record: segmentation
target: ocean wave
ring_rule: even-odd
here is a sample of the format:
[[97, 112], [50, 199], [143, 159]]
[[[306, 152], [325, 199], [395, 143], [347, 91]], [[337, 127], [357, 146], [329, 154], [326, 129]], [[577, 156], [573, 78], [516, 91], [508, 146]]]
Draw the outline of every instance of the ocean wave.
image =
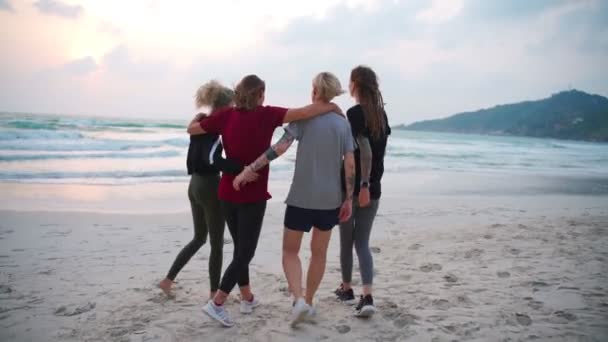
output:
[[84, 137], [82, 133], [75, 131], [59, 131], [43, 129], [35, 130], [28, 129], [26, 130], [8, 130], [0, 131], [0, 141], [21, 140], [50, 140], [67, 139], [71, 140], [80, 139]]
[[25, 117], [27, 118], [17, 119], [12, 118], [0, 120], [0, 127], [7, 128], [29, 130], [51, 130], [74, 129], [86, 129], [95, 130], [111, 128], [126, 129], [143, 129], [147, 128], [158, 129], [184, 129], [185, 125], [181, 124], [164, 122], [130, 121], [105, 119], [77, 118], [53, 118]]
[[472, 159], [484, 157], [480, 154], [474, 153], [447, 154], [443, 154], [434, 152], [427, 152], [429, 153], [421, 152], [389, 152], [385, 155], [392, 157], [395, 157], [421, 159], [438, 159], [453, 160]]
[[189, 143], [188, 138], [180, 139], [172, 139], [153, 141], [123, 140], [109, 140], [86, 138], [75, 140], [31, 140], [0, 140], [0, 150], [23, 151], [120, 151], [125, 151], [137, 149], [171, 147], [187, 147]]
[[186, 177], [188, 173], [184, 170], [159, 170], [155, 171], [114, 171], [92, 172], [55, 172], [11, 171], [0, 171], [0, 180], [11, 181], [43, 180], [46, 179], [61, 179], [65, 180], [74, 179], [86, 179], [86, 180], [99, 178], [110, 179], [144, 178], [165, 177]]
[[189, 138], [187, 137], [183, 137], [185, 138], [177, 138], [162, 140], [162, 143], [167, 145], [179, 147], [184, 147], [189, 145]]
[[171, 150], [169, 151], [143, 152], [127, 153], [114, 152], [108, 153], [80, 153], [76, 154], [72, 153], [58, 154], [24, 154], [4, 155], [0, 155], [0, 161], [8, 162], [15, 161], [53, 160], [60, 159], [135, 159], [158, 158], [163, 158], [176, 157], [182, 155], [179, 151]]
[[145, 123], [123, 122], [113, 122], [95, 121], [95, 126], [108, 127], [131, 128], [158, 128], [181, 129], [185, 129], [185, 124], [157, 123]]

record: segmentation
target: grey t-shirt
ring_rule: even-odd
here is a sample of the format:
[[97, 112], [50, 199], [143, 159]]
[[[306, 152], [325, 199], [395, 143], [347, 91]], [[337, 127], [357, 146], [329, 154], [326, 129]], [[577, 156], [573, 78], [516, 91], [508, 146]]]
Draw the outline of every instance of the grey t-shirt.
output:
[[354, 151], [354, 144], [350, 126], [346, 118], [334, 113], [328, 113], [311, 119], [291, 123], [284, 129], [298, 140], [296, 163], [294, 175], [290, 190], [285, 203], [291, 206], [308, 209], [315, 209], [326, 210], [339, 208], [342, 203], [341, 172], [343, 163], [343, 157], [346, 153]]

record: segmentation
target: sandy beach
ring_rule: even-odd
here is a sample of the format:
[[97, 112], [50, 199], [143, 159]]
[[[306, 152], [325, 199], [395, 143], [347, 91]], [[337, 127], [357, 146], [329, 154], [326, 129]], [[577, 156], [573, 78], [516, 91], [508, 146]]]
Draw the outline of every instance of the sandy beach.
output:
[[[416, 182], [399, 182], [396, 175], [389, 177], [372, 238], [376, 272], [375, 299], [380, 312], [370, 320], [353, 318], [353, 308], [337, 303], [332, 292], [340, 282], [338, 232], [334, 231], [330, 247], [327, 271], [317, 296], [318, 316], [316, 321], [295, 330], [288, 325], [290, 302], [280, 260], [280, 246], [284, 206], [281, 202], [287, 183], [274, 183], [275, 197], [269, 204], [259, 246], [251, 268], [253, 289], [263, 305], [251, 315], [238, 314], [237, 298], [233, 296], [227, 307], [237, 322], [236, 328], [224, 329], [201, 313], [208, 291], [206, 264], [209, 251], [206, 244], [177, 278], [176, 299], [166, 299], [155, 285], [164, 275], [178, 250], [192, 237], [189, 212], [184, 210], [166, 214], [142, 210], [138, 213], [95, 213], [84, 211], [0, 211], [0, 232], [0, 341], [403, 341], [522, 341], [526, 340], [575, 341], [605, 341], [608, 337], [608, 262], [608, 202], [606, 197], [574, 194], [498, 195], [414, 191]], [[229, 262], [233, 247], [226, 234], [225, 265]], [[306, 261], [310, 253], [304, 247], [303, 257]], [[141, 208], [142, 203], [133, 203], [133, 207]]]

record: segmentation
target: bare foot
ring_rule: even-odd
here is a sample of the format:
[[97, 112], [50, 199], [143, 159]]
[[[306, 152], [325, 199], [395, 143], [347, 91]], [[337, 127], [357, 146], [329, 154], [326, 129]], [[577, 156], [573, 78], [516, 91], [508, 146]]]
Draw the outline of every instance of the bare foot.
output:
[[159, 286], [164, 293], [169, 297], [174, 297], [174, 295], [171, 290], [174, 282], [171, 280], [167, 278], [164, 278], [159, 284]]

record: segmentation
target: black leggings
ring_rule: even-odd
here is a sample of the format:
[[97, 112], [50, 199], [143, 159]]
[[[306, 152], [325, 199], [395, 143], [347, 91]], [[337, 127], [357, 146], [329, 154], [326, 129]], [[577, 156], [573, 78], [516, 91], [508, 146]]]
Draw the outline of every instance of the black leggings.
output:
[[224, 218], [220, 209], [220, 202], [217, 196], [219, 181], [219, 175], [203, 175], [193, 174], [188, 189], [188, 193], [191, 206], [194, 226], [194, 238], [180, 251], [166, 277], [174, 281], [179, 272], [188, 262], [195, 253], [203, 246], [209, 236], [211, 248], [209, 259], [208, 267], [210, 286], [210, 291], [216, 291], [219, 285], [221, 275], [223, 254]]
[[261, 202], [242, 204], [227, 202], [222, 202], [222, 206], [229, 231], [233, 239], [234, 247], [233, 259], [225, 271], [220, 284], [220, 290], [229, 294], [237, 283], [241, 287], [249, 285], [249, 264], [253, 258], [256, 250], [263, 222], [266, 206], [266, 200]]

